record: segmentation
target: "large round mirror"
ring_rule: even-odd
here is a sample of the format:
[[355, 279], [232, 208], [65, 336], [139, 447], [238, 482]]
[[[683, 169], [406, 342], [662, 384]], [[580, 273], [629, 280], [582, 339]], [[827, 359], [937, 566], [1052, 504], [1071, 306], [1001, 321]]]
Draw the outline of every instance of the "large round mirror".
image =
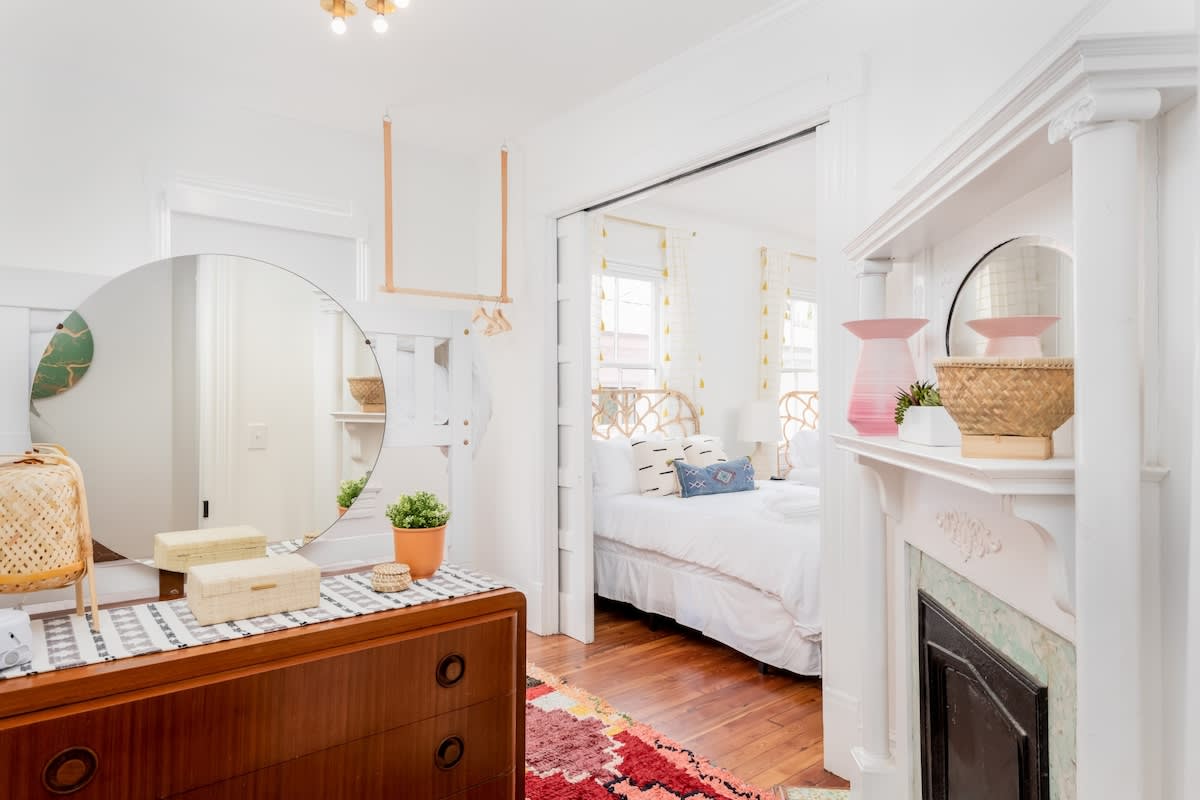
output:
[[[80, 464], [84, 475], [97, 560], [153, 559], [155, 533], [248, 525], [262, 534], [275, 552], [296, 549], [328, 528], [339, 517], [338, 488], [342, 481], [361, 478], [373, 468], [382, 442], [383, 392], [379, 367], [366, 336], [340, 306], [311, 283], [284, 269], [246, 257], [201, 255], [166, 259], [118, 276], [93, 294], [65, 321], [48, 346], [34, 384], [31, 426], [35, 440], [60, 445]], [[380, 432], [369, 448], [348, 440], [346, 416], [373, 417]]]
[[989, 251], [972, 267], [959, 287], [952, 303], [946, 331], [946, 348], [949, 356], [1069, 357], [1073, 355], [1073, 260], [1063, 249], [1044, 237], [1025, 236], [1007, 241]]

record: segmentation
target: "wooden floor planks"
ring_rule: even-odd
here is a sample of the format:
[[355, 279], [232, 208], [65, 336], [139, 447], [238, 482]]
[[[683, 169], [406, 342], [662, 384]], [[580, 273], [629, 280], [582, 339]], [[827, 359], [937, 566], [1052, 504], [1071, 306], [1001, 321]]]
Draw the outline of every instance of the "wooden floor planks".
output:
[[653, 632], [646, 617], [626, 607], [603, 603], [596, 611], [596, 641], [589, 646], [564, 636], [528, 636], [528, 658], [532, 663], [608, 700], [614, 707], [674, 738], [749, 782], [768, 789], [775, 784], [847, 788], [846, 782], [824, 770], [820, 679], [774, 674], [760, 676], [756, 663], [733, 650], [670, 624]]

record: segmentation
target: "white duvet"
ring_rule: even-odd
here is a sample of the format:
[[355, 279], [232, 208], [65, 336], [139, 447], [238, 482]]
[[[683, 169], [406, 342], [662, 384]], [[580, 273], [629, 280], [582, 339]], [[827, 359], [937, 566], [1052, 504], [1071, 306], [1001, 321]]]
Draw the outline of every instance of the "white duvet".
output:
[[[692, 564], [747, 584], [778, 600], [793, 617], [802, 632], [813, 637], [820, 634], [819, 582], [820, 559], [819, 490], [780, 482], [763, 481], [757, 491], [695, 497], [646, 497], [628, 494], [596, 498], [594, 502], [594, 535]], [[771, 506], [788, 508], [786, 515], [770, 510]], [[812, 513], [802, 513], [807, 505]]]

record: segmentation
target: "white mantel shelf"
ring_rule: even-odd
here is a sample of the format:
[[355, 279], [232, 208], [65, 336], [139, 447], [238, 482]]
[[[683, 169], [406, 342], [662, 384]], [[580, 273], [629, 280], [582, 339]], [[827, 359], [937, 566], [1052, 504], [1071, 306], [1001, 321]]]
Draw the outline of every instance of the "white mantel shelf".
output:
[[839, 447], [860, 456], [994, 495], [1074, 495], [1074, 459], [1059, 457], [1043, 460], [976, 459], [963, 457], [958, 447], [934, 447], [905, 443], [894, 437], [868, 437], [834, 434], [832, 438]]
[[[869, 437], [835, 434], [831, 437], [839, 447], [859, 456], [994, 495], [1057, 496], [1070, 496], [1074, 494], [1075, 465], [1073, 458], [1059, 457], [1046, 460], [1021, 460], [969, 458], [962, 456], [960, 448], [923, 446], [904, 442], [895, 437]], [[1160, 467], [1143, 467], [1142, 482], [1158, 483], [1168, 472]]]

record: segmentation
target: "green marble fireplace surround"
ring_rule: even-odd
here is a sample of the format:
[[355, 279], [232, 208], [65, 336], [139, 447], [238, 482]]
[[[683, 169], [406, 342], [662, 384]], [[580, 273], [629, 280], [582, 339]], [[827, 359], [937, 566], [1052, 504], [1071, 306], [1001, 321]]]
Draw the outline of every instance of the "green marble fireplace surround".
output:
[[[910, 545], [906, 546], [910, 631], [917, 631], [917, 591], [923, 591], [943, 606], [980, 637], [1048, 689], [1050, 792], [1051, 800], [1076, 800], [1076, 656], [1073, 644], [959, 575], [932, 557]], [[920, 697], [917, 642], [910, 642], [910, 698]], [[913, 710], [910, 734], [911, 753], [920, 754], [920, 715]], [[913, 759], [913, 797], [921, 797], [920, 759]]]

